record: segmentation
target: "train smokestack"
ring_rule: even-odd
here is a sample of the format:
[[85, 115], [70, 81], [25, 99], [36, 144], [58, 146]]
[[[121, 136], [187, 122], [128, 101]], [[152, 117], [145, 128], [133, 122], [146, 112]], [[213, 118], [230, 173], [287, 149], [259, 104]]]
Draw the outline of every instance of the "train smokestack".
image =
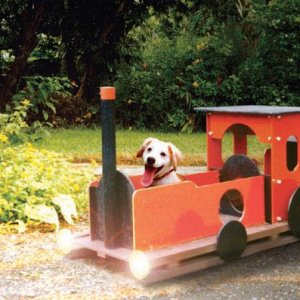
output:
[[114, 102], [116, 97], [115, 87], [100, 87], [101, 111], [102, 140], [102, 163], [103, 169], [102, 174], [103, 194], [104, 224], [104, 235], [105, 247], [114, 248], [115, 240], [108, 238], [115, 236], [116, 230], [115, 218], [116, 210], [116, 187], [116, 148], [115, 125], [115, 106]]
[[102, 143], [102, 177], [100, 182], [92, 183], [90, 187], [90, 212], [91, 234], [91, 239], [104, 241], [105, 248], [116, 248], [121, 247], [132, 248], [132, 196], [134, 188], [128, 177], [116, 169], [116, 145], [115, 122], [115, 106], [116, 92], [114, 87], [100, 87], [101, 111]]
[[102, 135], [102, 153], [103, 175], [103, 179], [108, 182], [115, 177], [116, 169], [116, 148], [115, 125], [115, 107], [114, 103], [116, 96], [115, 87], [100, 87], [101, 109], [101, 113]]

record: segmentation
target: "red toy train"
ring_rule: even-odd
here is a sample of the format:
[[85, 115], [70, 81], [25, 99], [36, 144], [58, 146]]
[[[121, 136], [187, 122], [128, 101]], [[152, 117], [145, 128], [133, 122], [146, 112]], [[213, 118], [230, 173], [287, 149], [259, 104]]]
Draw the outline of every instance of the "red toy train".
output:
[[[77, 235], [75, 242], [79, 248], [92, 250], [102, 257], [113, 257], [129, 263], [133, 276], [146, 282], [153, 282], [192, 272], [228, 261], [260, 251], [297, 241], [300, 236], [300, 171], [299, 166], [300, 148], [298, 144], [300, 137], [300, 107], [242, 106], [196, 108], [200, 112], [206, 112], [207, 120], [207, 171], [185, 176], [186, 180], [179, 183], [144, 189], [140, 184], [141, 176], [128, 177], [116, 170], [115, 154], [114, 105], [115, 91], [112, 87], [101, 88], [102, 107], [103, 173], [102, 181], [92, 183], [90, 187], [90, 231], [86, 234]], [[264, 165], [263, 170], [259, 170], [255, 162], [247, 156], [247, 139], [248, 135], [256, 135], [259, 142], [266, 145], [263, 161]], [[233, 155], [223, 163], [222, 154], [222, 140], [226, 132], [231, 132], [233, 137]]]

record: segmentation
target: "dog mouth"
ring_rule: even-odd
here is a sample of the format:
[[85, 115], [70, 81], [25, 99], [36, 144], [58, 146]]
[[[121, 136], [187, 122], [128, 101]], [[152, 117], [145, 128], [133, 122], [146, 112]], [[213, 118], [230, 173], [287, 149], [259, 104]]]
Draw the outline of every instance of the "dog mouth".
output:
[[145, 168], [141, 183], [143, 187], [147, 187], [151, 186], [155, 177], [158, 172], [162, 170], [164, 166], [159, 167], [157, 168], [152, 165], [147, 164], [146, 163]]

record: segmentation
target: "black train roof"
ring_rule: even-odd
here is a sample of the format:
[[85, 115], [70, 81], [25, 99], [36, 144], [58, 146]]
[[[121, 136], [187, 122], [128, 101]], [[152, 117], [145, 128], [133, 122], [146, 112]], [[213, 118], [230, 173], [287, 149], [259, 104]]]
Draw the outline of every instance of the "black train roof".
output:
[[221, 113], [242, 114], [251, 114], [270, 115], [289, 114], [296, 113], [300, 113], [300, 107], [284, 106], [277, 106], [257, 105], [243, 105], [239, 106], [230, 106], [208, 107], [196, 107], [195, 110], [201, 112], [216, 112]]

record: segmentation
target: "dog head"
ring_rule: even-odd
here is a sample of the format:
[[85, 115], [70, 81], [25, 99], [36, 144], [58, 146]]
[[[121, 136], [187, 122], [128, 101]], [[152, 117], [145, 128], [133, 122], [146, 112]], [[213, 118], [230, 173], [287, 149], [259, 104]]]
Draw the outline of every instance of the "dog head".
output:
[[181, 153], [179, 149], [171, 143], [161, 141], [155, 138], [147, 138], [143, 143], [137, 153], [137, 157], [142, 158], [144, 162], [145, 168], [144, 174], [142, 180], [142, 184], [145, 188], [153, 184], [153, 180], [159, 178], [173, 169], [175, 171], [177, 167], [177, 163], [180, 158], [181, 160]]

